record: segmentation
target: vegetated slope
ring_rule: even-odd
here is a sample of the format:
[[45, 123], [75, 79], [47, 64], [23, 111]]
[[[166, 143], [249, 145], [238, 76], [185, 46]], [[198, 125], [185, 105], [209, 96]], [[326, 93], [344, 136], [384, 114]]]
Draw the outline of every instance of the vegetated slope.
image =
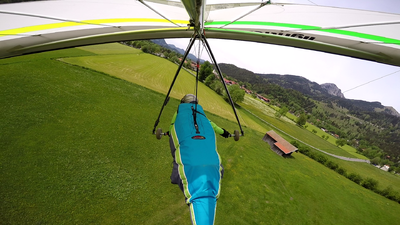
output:
[[[71, 49], [1, 60], [0, 90], [1, 112], [0, 125], [2, 132], [0, 158], [1, 171], [0, 180], [0, 224], [33, 224], [39, 223], [58, 224], [186, 224], [190, 221], [188, 208], [178, 187], [170, 184], [169, 177], [172, 166], [167, 137], [158, 142], [151, 132], [159, 107], [165, 96], [137, 85], [103, 74], [50, 59], [59, 56], [87, 55], [92, 53]], [[268, 145], [260, 140], [264, 134], [247, 128], [246, 135], [238, 142], [218, 136], [218, 145], [225, 169], [225, 175], [222, 182], [222, 191], [217, 210], [216, 224], [396, 224], [400, 205], [359, 186], [301, 154], [294, 154], [293, 158], [284, 159], [269, 150]], [[168, 127], [169, 121], [178, 104], [177, 100], [171, 99], [159, 127]], [[209, 118], [229, 130], [235, 129], [237, 124], [209, 113]]]
[[[243, 68], [239, 68], [231, 64], [219, 63], [220, 69], [229, 76], [244, 82], [247, 82], [251, 84], [265, 85], [269, 83], [276, 84], [286, 89], [292, 89], [300, 92], [305, 95], [317, 100], [321, 101], [327, 98], [331, 101], [336, 102], [340, 106], [348, 109], [354, 111], [363, 111], [374, 112], [378, 109], [380, 109], [391, 116], [392, 113], [386, 110], [384, 106], [379, 102], [371, 102], [360, 100], [355, 100], [347, 99], [337, 96], [331, 95], [325, 87], [327, 85], [320, 85], [303, 77], [294, 75], [265, 74], [256, 74]], [[255, 90], [262, 93], [264, 91], [262, 87], [256, 86], [256, 89], [260, 87], [260, 90]]]
[[221, 69], [227, 75], [240, 81], [256, 92], [264, 95], [271, 99], [273, 104], [282, 105], [287, 106], [292, 113], [299, 114], [305, 111], [308, 113], [308, 121], [319, 127], [327, 130], [332, 134], [344, 139], [349, 140], [349, 144], [361, 151], [376, 151], [374, 150], [368, 150], [376, 146], [380, 148], [379, 153], [373, 154], [363, 153], [372, 159], [378, 157], [383, 162], [389, 158], [397, 168], [400, 157], [400, 118], [397, 114], [393, 116], [393, 111], [389, 108], [384, 106], [379, 102], [368, 102], [360, 100], [352, 100], [330, 95], [326, 90], [316, 83], [299, 76], [266, 74], [257, 74], [230, 64], [220, 64]]

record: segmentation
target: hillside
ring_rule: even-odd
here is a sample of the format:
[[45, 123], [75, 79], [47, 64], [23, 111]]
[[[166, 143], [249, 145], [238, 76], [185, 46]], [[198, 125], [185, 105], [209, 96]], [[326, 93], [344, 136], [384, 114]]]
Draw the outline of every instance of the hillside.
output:
[[[311, 81], [301, 76], [289, 75], [267, 74], [257, 74], [245, 69], [236, 67], [235, 65], [222, 63], [219, 65], [222, 71], [227, 74], [227, 75], [243, 82], [247, 82], [251, 84], [255, 84], [261, 82], [267, 83], [267, 82], [276, 84], [284, 88], [288, 89], [292, 89], [300, 92], [305, 95], [310, 97], [316, 100], [321, 100], [328, 98], [332, 101], [339, 101], [340, 106], [347, 108], [358, 110], [373, 112], [380, 109], [389, 114], [388, 111], [384, 111], [385, 106], [384, 106], [379, 102], [369, 102], [361, 100], [357, 100], [345, 99], [344, 96], [337, 87], [333, 84], [320, 84]], [[335, 94], [330, 93], [330, 92], [334, 86], [337, 89]], [[400, 115], [397, 111], [396, 115]]]
[[[1, 75], [0, 80], [0, 126], [2, 131], [0, 158], [1, 171], [0, 176], [0, 224], [188, 224], [190, 215], [179, 188], [170, 184], [171, 158], [167, 137], [159, 141], [150, 133], [165, 96], [153, 87], [168, 85], [169, 79], [153, 82], [152, 76], [174, 76], [166, 71], [177, 69], [174, 64], [137, 50], [116, 44], [109, 44], [56, 51], [0, 60]], [[237, 142], [217, 136], [218, 148], [225, 170], [216, 216], [216, 224], [387, 224], [397, 224], [400, 205], [358, 185], [300, 153], [294, 154], [292, 158], [282, 158], [270, 150], [268, 145], [261, 140], [264, 134], [257, 129], [269, 130], [273, 128], [242, 110], [239, 115], [255, 121], [245, 126], [246, 135]], [[310, 132], [275, 118], [263, 115], [265, 111], [253, 111], [262, 118], [300, 137], [306, 136], [312, 145], [316, 143]], [[345, 163], [349, 171], [356, 168], [386, 179], [395, 189], [399, 187], [400, 179], [366, 164]], [[212, 113], [206, 112], [210, 119], [229, 130], [237, 129], [237, 124], [219, 115], [228, 113], [222, 108]], [[160, 127], [167, 128], [179, 101], [172, 97], [161, 119]], [[192, 88], [184, 83], [193, 76], [183, 73], [183, 85], [177, 88], [178, 94]], [[96, 69], [65, 63], [66, 59], [100, 68]], [[127, 79], [101, 72], [107, 67]], [[202, 95], [213, 96], [204, 86]], [[145, 81], [151, 89], [134, 83]], [[155, 60], [164, 70], [154, 69]], [[323, 145], [324, 140], [319, 138], [318, 144]]]
[[[305, 78], [299, 76], [268, 74], [256, 74], [243, 68], [239, 68], [231, 64], [219, 64], [220, 68], [226, 75], [239, 81], [244, 85], [260, 94], [263, 94], [273, 102], [271, 104], [282, 106], [287, 106], [291, 112], [297, 115], [304, 111], [308, 113], [308, 121], [323, 129], [329, 130], [331, 134], [337, 135], [341, 138], [349, 140], [348, 144], [353, 146], [372, 159], [378, 157], [382, 164], [387, 163], [390, 159], [392, 166], [399, 167], [400, 155], [400, 115], [392, 108], [383, 106], [380, 102], [371, 102], [341, 98], [339, 91], [335, 94], [340, 96], [331, 95], [327, 90], [326, 85], [320, 85]], [[377, 146], [380, 150], [375, 150]]]
[[[174, 45], [166, 43], [164, 39], [152, 39], [151, 41], [156, 44], [166, 48], [174, 51], [182, 55], [182, 57], [185, 53], [185, 50], [177, 47]], [[190, 53], [186, 56], [194, 62], [198, 62], [197, 61], [198, 58], [194, 55]], [[204, 63], [205, 61], [201, 59], [200, 60], [200, 64]]]

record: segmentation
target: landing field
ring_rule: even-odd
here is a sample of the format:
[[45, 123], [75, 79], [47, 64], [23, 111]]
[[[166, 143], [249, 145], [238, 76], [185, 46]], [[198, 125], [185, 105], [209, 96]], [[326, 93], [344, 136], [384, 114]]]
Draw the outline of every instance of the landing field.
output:
[[[157, 71], [140, 79], [141, 74], [129, 81], [115, 76], [136, 63], [135, 54], [144, 55], [136, 50], [117, 44], [109, 44], [49, 52], [0, 60], [0, 169], [0, 224], [189, 224], [189, 208], [185, 205], [183, 195], [177, 186], [170, 184], [169, 177], [173, 166], [167, 138], [157, 140], [151, 132], [165, 95], [159, 92], [133, 82], [153, 83], [158, 81], [151, 76], [173, 76], [175, 65], [153, 56], [142, 56], [151, 61], [138, 61], [149, 70]], [[216, 216], [216, 224], [350, 224], [398, 224], [400, 205], [358, 185], [322, 165], [299, 153], [295, 153], [292, 158], [282, 158], [270, 150], [268, 145], [261, 140], [265, 131], [272, 128], [248, 112], [240, 110], [240, 115], [246, 120], [245, 135], [237, 142], [217, 136], [219, 150], [225, 170]], [[229, 116], [230, 107], [205, 87], [201, 86], [204, 95], [222, 105], [206, 112], [210, 119], [228, 130], [237, 129], [237, 125]], [[316, 145], [324, 145], [298, 130], [292, 124], [281, 121], [273, 121], [280, 129], [290, 131]], [[159, 126], [166, 129], [179, 101], [172, 97], [164, 112]], [[69, 64], [73, 61], [82, 63], [88, 58], [98, 69]], [[367, 164], [347, 163], [349, 169], [366, 170]], [[154, 66], [162, 63], [170, 65], [160, 72]], [[390, 174], [376, 173], [380, 183], [384, 183], [380, 177], [388, 178]], [[249, 108], [255, 114], [266, 120], [268, 116]], [[181, 78], [193, 82], [191, 75], [182, 74]], [[394, 178], [391, 184], [395, 188], [399, 187], [398, 178]], [[176, 97], [185, 92], [184, 84]], [[108, 76], [107, 71], [119, 71]], [[370, 169], [368, 173], [379, 171]], [[136, 74], [134, 69], [130, 73]]]

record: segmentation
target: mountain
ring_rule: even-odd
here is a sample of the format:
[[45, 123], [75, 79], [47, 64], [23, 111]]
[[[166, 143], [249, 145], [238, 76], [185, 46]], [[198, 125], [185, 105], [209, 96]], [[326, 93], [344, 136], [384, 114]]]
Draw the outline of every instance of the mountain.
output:
[[302, 113], [307, 113], [307, 121], [318, 127], [328, 130], [330, 134], [348, 141], [347, 144], [351, 145], [364, 155], [370, 159], [379, 158], [383, 164], [389, 160], [396, 164], [400, 164], [400, 114], [392, 107], [383, 106], [380, 102], [371, 102], [359, 100], [346, 99], [338, 87], [334, 84], [324, 84], [320, 85], [303, 77], [290, 75], [264, 74], [256, 74], [245, 69], [236, 67], [235, 65], [223, 63], [219, 65], [221, 69], [229, 79], [234, 79], [242, 85], [255, 92], [262, 95], [270, 100], [271, 104], [281, 107], [286, 106], [291, 114], [298, 115]]
[[343, 94], [339, 88], [334, 84], [332, 83], [326, 83], [319, 85], [326, 90], [330, 95], [336, 96], [341, 98], [345, 98]]
[[[259, 87], [261, 83], [278, 85], [283, 88], [297, 91], [315, 100], [326, 102], [333, 102], [339, 106], [347, 109], [353, 111], [381, 112], [400, 117], [400, 114], [393, 108], [384, 106], [379, 102], [371, 102], [360, 100], [356, 100], [346, 99], [340, 89], [335, 84], [329, 83], [319, 85], [319, 84], [300, 76], [290, 75], [266, 74], [257, 74], [245, 69], [236, 67], [235, 65], [222, 63], [219, 65], [222, 71], [227, 75], [240, 81], [249, 83], [258, 87]], [[259, 91], [263, 90], [256, 90]]]
[[[185, 50], [179, 48], [174, 45], [166, 43], [164, 39], [151, 39], [150, 41], [161, 46], [171, 50], [179, 53], [180, 54], [184, 55], [185, 54]], [[188, 58], [194, 62], [197, 62], [197, 57], [194, 55], [190, 53], [189, 53], [187, 57]], [[200, 64], [204, 63], [206, 61], [201, 59], [200, 60]]]
[[306, 95], [317, 99], [321, 99], [325, 98], [330, 97], [331, 94], [327, 91], [327, 89], [315, 82], [313, 82], [305, 78], [300, 76], [290, 75], [265, 74], [264, 74], [255, 74], [257, 75], [267, 79], [267, 81], [278, 85], [284, 88], [287, 88], [292, 89], [298, 91]]

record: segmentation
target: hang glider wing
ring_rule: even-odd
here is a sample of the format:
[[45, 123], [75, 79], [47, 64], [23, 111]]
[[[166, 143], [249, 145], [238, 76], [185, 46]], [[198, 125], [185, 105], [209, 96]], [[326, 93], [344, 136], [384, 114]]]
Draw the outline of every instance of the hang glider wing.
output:
[[150, 4], [146, 4], [133, 0], [79, 0], [60, 0], [58, 1], [40, 1], [20, 3], [0, 4], [0, 58], [56, 49], [101, 43], [122, 41], [123, 40], [146, 39], [177, 37], [190, 37], [191, 33], [187, 31], [189, 17], [183, 8], [173, 6], [163, 5], [160, 12]]
[[0, 4], [0, 58], [10, 57], [30, 53], [77, 46], [119, 41], [143, 39], [191, 37], [195, 29], [187, 24], [194, 26], [203, 19], [205, 23], [201, 23], [207, 38], [214, 38], [249, 41], [288, 46], [331, 53], [369, 60], [392, 65], [400, 66], [400, 15], [360, 10], [309, 5], [287, 4], [274, 4], [269, 1], [262, 3], [231, 3], [203, 5], [203, 0], [184, 0], [180, 2], [164, 0], [137, 1], [131, 0], [60, 0], [56, 1], [39, 1], [22, 3]]
[[207, 19], [206, 26], [207, 37], [243, 40], [282, 45], [314, 50], [370, 60], [392, 65], [400, 66], [400, 15], [368, 11], [309, 5], [283, 4], [266, 4], [259, 7], [247, 8], [248, 13], [238, 12], [238, 8], [233, 8], [211, 11]]

